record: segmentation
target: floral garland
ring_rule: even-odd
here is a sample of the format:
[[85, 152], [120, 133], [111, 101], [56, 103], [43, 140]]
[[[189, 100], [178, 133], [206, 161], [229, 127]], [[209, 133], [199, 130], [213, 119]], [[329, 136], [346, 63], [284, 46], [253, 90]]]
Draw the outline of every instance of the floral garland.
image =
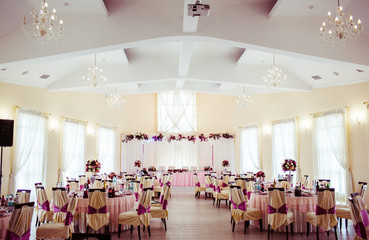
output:
[[210, 165], [208, 165], [204, 167], [204, 171], [212, 171], [212, 169]]
[[168, 142], [177, 141], [187, 140], [194, 143], [197, 141], [203, 142], [207, 142], [209, 139], [214, 140], [218, 140], [222, 138], [227, 139], [233, 139], [234, 135], [231, 134], [227, 132], [228, 133], [212, 133], [207, 136], [206, 135], [202, 133], [198, 135], [199, 136], [193, 135], [185, 136], [181, 134], [175, 135], [169, 135], [165, 136], [161, 133], [152, 136], [142, 133], [131, 134], [125, 135], [123, 139], [122, 140], [123, 143], [127, 143], [132, 140], [136, 139], [140, 141], [144, 140], [145, 141], [149, 140], [158, 141], [163, 141], [163, 140]]
[[227, 160], [223, 160], [222, 165], [224, 167], [229, 167], [230, 165], [229, 161]]
[[88, 160], [86, 164], [86, 172], [100, 173], [98, 172], [100, 172], [101, 164], [101, 163], [97, 161], [99, 160]]
[[156, 167], [154, 166], [152, 166], [148, 168], [148, 171], [157, 171]]
[[291, 159], [285, 159], [282, 165], [282, 170], [285, 171], [296, 171], [296, 169], [297, 165], [295, 160]]

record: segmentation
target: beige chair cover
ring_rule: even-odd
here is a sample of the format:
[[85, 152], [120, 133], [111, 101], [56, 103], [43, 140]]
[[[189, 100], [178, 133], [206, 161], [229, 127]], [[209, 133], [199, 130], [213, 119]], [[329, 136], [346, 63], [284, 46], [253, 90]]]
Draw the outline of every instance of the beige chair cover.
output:
[[[50, 221], [52, 221], [53, 213], [53, 211], [50, 211], [50, 204], [48, 200], [46, 192], [44, 188], [36, 188], [36, 192], [37, 204], [38, 212], [37, 210], [38, 218], [39, 222]], [[51, 217], [51, 218], [49, 217], [50, 215]]]
[[255, 182], [254, 181], [251, 181], [247, 182], [247, 192], [253, 192], [254, 190], [254, 186]]
[[356, 195], [358, 196], [353, 197], [352, 202], [350, 202], [350, 208], [352, 216], [353, 223], [356, 234], [354, 239], [369, 239], [369, 219], [368, 214], [366, 209], [366, 205], [360, 195]]
[[239, 179], [237, 180], [236, 181], [236, 185], [241, 187], [241, 189], [244, 195], [247, 193], [247, 189], [246, 187], [247, 183], [245, 179]]
[[154, 179], [152, 178], [146, 177], [143, 181], [143, 188], [149, 188], [154, 187]]
[[227, 185], [228, 185], [229, 181], [229, 175], [227, 174], [223, 176], [223, 183]]
[[[230, 189], [231, 197], [231, 213], [233, 218], [236, 224], [237, 223], [243, 219], [243, 213], [247, 210], [246, 205], [246, 200], [242, 192], [242, 190], [235, 187]], [[244, 202], [244, 206], [240, 207], [245, 209], [242, 209], [244, 210], [238, 208], [242, 203], [242, 206]]]
[[87, 183], [87, 177], [85, 176], [80, 176], [79, 179], [80, 189], [81, 191], [85, 183], [86, 185]]
[[19, 202], [20, 204], [30, 202], [30, 193], [28, 193], [24, 191], [20, 192], [17, 192], [19, 200]]
[[53, 217], [53, 221], [56, 223], [63, 223], [65, 219], [68, 206], [68, 198], [66, 192], [66, 191], [59, 190], [55, 190], [54, 192], [53, 190], [53, 213], [54, 211]]
[[140, 184], [139, 182], [134, 182], [134, 189], [133, 187], [134, 194], [136, 198], [136, 202], [140, 201], [139, 200]]
[[194, 176], [195, 188], [195, 194], [199, 192], [204, 192], [205, 190], [205, 186], [200, 184], [198, 176], [195, 174], [194, 174], [193, 178]]
[[215, 178], [213, 178], [213, 183], [215, 187], [215, 190], [213, 194], [217, 200], [222, 200], [226, 199], [226, 200], [230, 199], [230, 192], [229, 188], [226, 190], [221, 190], [221, 186], [219, 185], [219, 181]]
[[92, 188], [96, 189], [100, 189], [104, 188], [104, 183], [100, 180], [95, 180], [95, 182], [93, 184]]
[[71, 191], [75, 192], [80, 190], [80, 187], [79, 182], [77, 182], [71, 181], [73, 182], [69, 182], [70, 187], [70, 191]]
[[287, 181], [281, 181], [280, 183], [281, 187], [287, 190], [289, 190], [291, 187], [289, 182]]
[[163, 194], [163, 198], [161, 206], [151, 206], [151, 210], [150, 211], [152, 218], [158, 218], [162, 219], [164, 218], [168, 218], [168, 210], [167, 208], [169, 200], [170, 195], [171, 187], [166, 186], [165, 191]]
[[10, 218], [7, 233], [7, 235], [5, 239], [16, 239], [16, 235], [17, 236], [20, 237], [24, 237], [19, 239], [29, 239], [31, 225], [33, 212], [34, 211], [34, 207], [24, 206], [22, 208], [14, 210]]
[[[88, 212], [86, 215], [87, 226], [90, 226], [92, 229], [97, 230], [104, 226], [107, 226], [109, 223], [109, 219], [110, 215], [107, 211], [106, 206], [106, 193], [98, 190], [89, 193], [89, 201]], [[90, 208], [94, 209], [98, 212], [94, 213], [90, 213]], [[104, 213], [100, 213], [99, 210], [103, 212]], [[104, 208], [104, 211], [100, 210]]]
[[[289, 224], [293, 222], [293, 213], [285, 212], [287, 213], [282, 213], [278, 210], [281, 209], [285, 206], [287, 212], [287, 207], [286, 203], [285, 194], [283, 191], [275, 190], [271, 191], [268, 191], [268, 205], [269, 203], [268, 210], [268, 223], [271, 227], [271, 228], [275, 230], [283, 225]], [[277, 210], [275, 213], [271, 213], [269, 210], [269, 206]]]
[[366, 195], [367, 185], [362, 183], [359, 183], [357, 189], [356, 193], [357, 192], [358, 192], [362, 199], [365, 200]]

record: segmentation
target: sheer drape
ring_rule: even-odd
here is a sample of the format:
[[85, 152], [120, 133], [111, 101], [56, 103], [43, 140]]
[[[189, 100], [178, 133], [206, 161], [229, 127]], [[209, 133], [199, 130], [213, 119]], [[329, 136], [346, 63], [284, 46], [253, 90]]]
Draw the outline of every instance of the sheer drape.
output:
[[352, 192], [352, 177], [348, 162], [348, 155], [346, 121], [346, 113], [345, 109], [338, 109], [314, 116], [314, 134], [313, 138], [314, 142], [315, 162], [314, 160], [315, 170], [318, 178], [324, 178], [331, 179], [331, 185], [335, 188], [336, 196], [336, 200], [340, 202], [345, 202], [348, 194]]
[[261, 169], [260, 146], [260, 142], [259, 127], [256, 125], [254, 125], [241, 129], [240, 144], [241, 145], [240, 152], [241, 168], [241, 172], [245, 173], [250, 171], [255, 173]]
[[12, 172], [9, 183], [9, 191], [14, 193], [17, 188], [28, 189], [34, 189], [34, 182], [45, 182], [46, 176], [45, 170], [46, 168], [45, 160], [46, 152], [46, 139], [47, 117], [43, 113], [32, 110], [21, 108], [17, 109], [16, 121], [15, 152], [15, 156], [12, 165]]
[[157, 152], [157, 166], [173, 166], [177, 168], [181, 168], [184, 166], [197, 166], [198, 161], [197, 160], [198, 154], [197, 144], [186, 140], [184, 141], [176, 141], [170, 142], [164, 141], [160, 142], [156, 142]]
[[143, 159], [144, 146], [142, 142], [138, 140], [134, 139], [135, 140], [130, 141], [127, 143], [122, 143], [121, 154], [122, 160], [121, 158], [122, 167], [122, 171], [130, 172], [130, 173], [134, 172], [134, 162], [137, 160], [141, 160], [143, 165], [146, 164], [144, 160]]
[[64, 118], [63, 121], [62, 149], [60, 168], [61, 176], [59, 174], [59, 181], [64, 181], [66, 177], [72, 178], [78, 178], [78, 175], [85, 172], [85, 165], [86, 161], [85, 156], [85, 145], [86, 127], [86, 123], [70, 119]]
[[97, 136], [97, 158], [102, 165], [101, 166], [101, 172], [104, 173], [108, 173], [114, 171], [115, 171], [115, 153], [116, 145], [115, 147], [116, 141], [116, 132], [114, 128], [106, 126], [100, 126], [98, 127]]
[[196, 93], [188, 92], [162, 92], [157, 94], [157, 103], [158, 125], [158, 132], [167, 133], [191, 133], [197, 131], [197, 112]]
[[[295, 118], [291, 119], [287, 119], [282, 121], [274, 122], [272, 125], [273, 129], [272, 144], [272, 158], [273, 174], [273, 178], [277, 178], [279, 174], [284, 174], [281, 166], [284, 160], [288, 158], [293, 159], [297, 162], [297, 165], [300, 165], [298, 159], [296, 159], [297, 155], [297, 145], [296, 126], [296, 122]], [[297, 172], [293, 172], [294, 178], [298, 175]]]
[[223, 168], [222, 165], [223, 160], [228, 160], [230, 163], [230, 167], [228, 167], [228, 170], [235, 171], [235, 154], [234, 143], [234, 139], [227, 139], [221, 138], [221, 139], [214, 141], [210, 141], [214, 147], [214, 151], [213, 155], [214, 161], [214, 167], [213, 167], [215, 171], [219, 172], [224, 170], [224, 166]]

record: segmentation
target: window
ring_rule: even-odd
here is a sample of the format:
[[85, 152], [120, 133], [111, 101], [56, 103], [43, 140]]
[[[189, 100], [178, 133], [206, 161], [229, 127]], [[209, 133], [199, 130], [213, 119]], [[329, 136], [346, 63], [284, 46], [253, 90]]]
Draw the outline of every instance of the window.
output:
[[158, 125], [158, 132], [167, 133], [191, 133], [197, 131], [197, 112], [196, 93], [188, 92], [163, 92], [157, 94], [157, 103]]
[[258, 126], [254, 125], [242, 129], [241, 132], [241, 144], [240, 152], [241, 162], [241, 172], [245, 173], [247, 172], [251, 172], [255, 173], [260, 170], [261, 170], [260, 149], [260, 143], [259, 130]]
[[[291, 159], [295, 160], [298, 164], [296, 157], [297, 156], [296, 151], [297, 142], [296, 133], [296, 121], [293, 117], [293, 119], [287, 119], [282, 121], [274, 122], [272, 125], [272, 154], [273, 178], [277, 178], [279, 174], [284, 175], [284, 173], [281, 166], [285, 158]], [[294, 178], [295, 178], [297, 174], [293, 172]]]
[[78, 178], [78, 175], [85, 172], [85, 164], [87, 160], [85, 157], [85, 141], [86, 123], [70, 119], [64, 118], [63, 121], [62, 149], [61, 171], [62, 175], [62, 179], [59, 179], [59, 181], [64, 181], [66, 177], [73, 178]]
[[100, 126], [98, 127], [97, 136], [97, 147], [98, 159], [102, 165], [101, 168], [101, 172], [104, 173], [108, 173], [114, 171], [115, 171], [115, 153], [116, 145], [115, 147], [116, 142], [116, 138], [115, 129], [110, 127], [104, 126]]
[[345, 119], [345, 109], [339, 109], [313, 116], [314, 118], [314, 134], [313, 138], [314, 142], [315, 158], [315, 172], [318, 176], [318, 178], [331, 179], [331, 187], [335, 187], [336, 197], [336, 201], [343, 202], [347, 199], [346, 193], [350, 193], [352, 184], [351, 179], [351, 175], [348, 167], [347, 148], [347, 137]]
[[46, 135], [47, 117], [42, 113], [32, 110], [21, 108], [17, 109], [16, 125], [17, 129], [15, 141], [15, 160], [12, 167], [12, 172], [15, 176], [15, 183], [14, 188], [9, 191], [13, 191], [19, 188], [24, 189], [34, 189], [34, 182], [44, 182], [45, 178], [46, 160], [45, 162], [46, 150]]

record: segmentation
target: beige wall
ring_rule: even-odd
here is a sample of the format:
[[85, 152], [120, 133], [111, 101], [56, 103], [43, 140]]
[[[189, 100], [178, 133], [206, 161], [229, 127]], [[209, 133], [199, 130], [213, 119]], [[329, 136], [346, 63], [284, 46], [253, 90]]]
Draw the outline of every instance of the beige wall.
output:
[[[362, 102], [369, 100], [369, 83], [315, 90], [309, 93], [291, 93], [262, 95], [254, 96], [254, 103], [244, 110], [235, 105], [235, 97], [229, 96], [206, 94], [198, 94], [198, 128], [200, 133], [221, 132], [227, 132], [236, 133], [235, 145], [236, 149], [236, 169], [239, 170], [239, 127], [251, 124], [260, 123], [262, 132], [262, 163], [268, 177], [271, 170], [271, 134], [265, 134], [264, 128], [270, 126], [270, 121], [297, 116], [301, 125], [308, 125], [307, 131], [299, 127], [300, 156], [302, 173], [312, 175], [312, 120], [310, 113], [328, 110], [345, 106], [349, 106], [349, 115], [350, 165], [353, 172], [355, 183], [359, 180], [369, 181], [369, 174], [366, 106]], [[137, 132], [152, 133], [156, 131], [156, 94], [132, 95], [125, 96], [126, 104], [124, 108], [116, 110], [107, 108], [103, 96], [94, 94], [74, 93], [51, 93], [46, 90], [0, 83], [0, 119], [9, 116], [15, 117], [14, 105], [30, 108], [51, 114], [49, 122], [57, 122], [60, 126], [60, 117], [63, 116], [88, 121], [88, 132], [95, 129], [97, 123], [118, 127], [118, 133], [133, 133]], [[47, 181], [47, 187], [55, 185], [60, 151], [60, 129], [49, 130], [48, 139], [47, 168], [48, 172]], [[10, 162], [12, 158], [12, 148], [5, 148], [4, 159], [2, 193], [6, 193], [10, 170]], [[95, 158], [95, 134], [87, 135], [86, 154], [86, 159]], [[350, 117], [359, 117], [360, 123], [353, 121]], [[119, 152], [116, 161], [117, 170], [119, 170]], [[119, 149], [119, 141], [116, 145]]]

